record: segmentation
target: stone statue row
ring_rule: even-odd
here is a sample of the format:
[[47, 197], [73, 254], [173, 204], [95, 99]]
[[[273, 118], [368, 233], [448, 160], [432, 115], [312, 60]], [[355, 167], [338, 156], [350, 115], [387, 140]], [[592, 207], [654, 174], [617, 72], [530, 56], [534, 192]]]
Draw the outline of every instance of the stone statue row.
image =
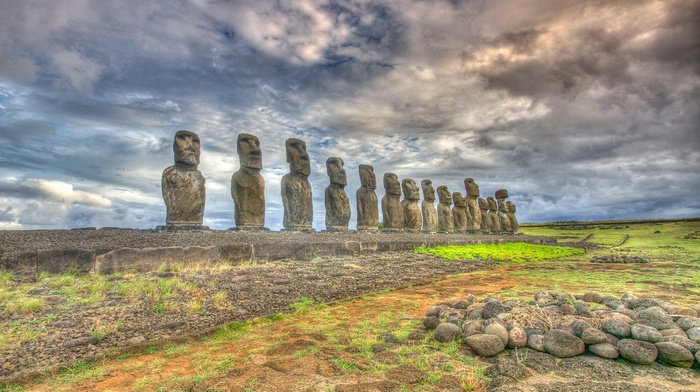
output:
[[[495, 197], [481, 198], [478, 186], [472, 178], [465, 178], [466, 198], [459, 192], [450, 193], [446, 186], [437, 187], [439, 203], [435, 208], [435, 190], [430, 179], [421, 181], [423, 200], [419, 207], [420, 191], [413, 178], [400, 181], [395, 173], [385, 173], [383, 180], [386, 193], [382, 200], [383, 230], [389, 232], [404, 231], [436, 233], [517, 232], [516, 206], [506, 199], [509, 193], [504, 189], [496, 191]], [[200, 139], [195, 133], [188, 131], [177, 131], [173, 145], [176, 164], [165, 169], [162, 178], [162, 191], [167, 210], [166, 226], [159, 226], [158, 229], [208, 229], [202, 225], [205, 201], [205, 179], [197, 168], [200, 156]], [[231, 192], [234, 203], [235, 230], [264, 230], [265, 212], [264, 180], [260, 172], [262, 168], [262, 155], [258, 137], [243, 133], [238, 135], [237, 150], [240, 161], [240, 169], [232, 175]], [[290, 172], [281, 179], [281, 192], [284, 209], [283, 231], [312, 231], [313, 209], [311, 186], [309, 182], [310, 162], [304, 141], [291, 137], [285, 144], [287, 161], [290, 165]], [[331, 184], [325, 189], [326, 231], [348, 231], [351, 213], [349, 200], [344, 189], [347, 183], [344, 161], [338, 157], [331, 157], [325, 162]], [[361, 187], [356, 191], [357, 207], [357, 231], [378, 231], [379, 204], [376, 193], [376, 179], [372, 165], [361, 164], [359, 168]]]

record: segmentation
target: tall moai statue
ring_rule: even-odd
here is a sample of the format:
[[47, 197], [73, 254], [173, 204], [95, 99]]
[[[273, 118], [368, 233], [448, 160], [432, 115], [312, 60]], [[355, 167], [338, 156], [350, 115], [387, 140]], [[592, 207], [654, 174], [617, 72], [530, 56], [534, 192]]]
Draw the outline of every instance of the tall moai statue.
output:
[[175, 164], [165, 169], [162, 175], [162, 194], [166, 207], [166, 225], [156, 227], [160, 230], [186, 230], [209, 229], [202, 225], [206, 198], [205, 179], [197, 167], [200, 162], [200, 140], [197, 134], [184, 130], [179, 130], [175, 136], [173, 146]]
[[375, 191], [376, 187], [376, 178], [373, 166], [361, 164], [359, 167], [359, 171], [361, 186], [356, 192], [357, 212], [357, 230], [366, 231], [374, 231], [378, 230], [378, 199]]
[[488, 215], [489, 204], [486, 199], [479, 197], [477, 201], [478, 201], [478, 205], [480, 210], [482, 219], [480, 231], [486, 233], [493, 231], [491, 223], [491, 219]]
[[402, 187], [404, 198], [401, 202], [403, 208], [404, 218], [404, 230], [418, 232], [416, 231], [421, 231], [423, 224], [421, 210], [418, 202], [420, 199], [420, 191], [413, 179], [404, 179], [402, 182]]
[[443, 185], [438, 187], [437, 190], [439, 201], [437, 209], [438, 229], [438, 233], [450, 233], [454, 232], [454, 217], [451, 208], [453, 202], [452, 197], [448, 189], [448, 187]]
[[244, 230], [248, 231], [269, 230], [264, 227], [265, 219], [265, 182], [260, 172], [262, 168], [262, 156], [259, 139], [252, 134], [240, 133], [237, 139], [237, 152], [239, 156], [240, 168], [231, 177], [231, 193], [234, 203], [234, 215], [236, 227], [232, 230]]
[[312, 227], [313, 219], [313, 213], [312, 190], [308, 178], [310, 171], [310, 161], [306, 149], [306, 145], [304, 141], [294, 138], [290, 138], [285, 142], [287, 162], [290, 164], [290, 172], [284, 176], [281, 181], [281, 192], [284, 209], [283, 226], [285, 231], [315, 231]]
[[422, 231], [428, 233], [436, 233], [438, 226], [437, 212], [434, 204], [435, 200], [435, 189], [433, 188], [432, 181], [427, 179], [421, 181], [421, 186], [423, 193], [423, 200], [421, 204], [422, 217], [423, 221], [423, 227]]
[[491, 229], [492, 232], [502, 232], [501, 228], [500, 219], [498, 215], [498, 206], [496, 200], [491, 196], [487, 197], [488, 207], [489, 205], [488, 218], [490, 219]]
[[402, 230], [404, 225], [404, 214], [400, 199], [401, 195], [401, 185], [396, 174], [392, 173], [386, 173], [383, 178], [384, 187], [386, 192], [381, 201], [383, 218], [383, 230], [389, 232]]
[[480, 195], [479, 186], [474, 182], [473, 178], [466, 178], [464, 181], [465, 187], [467, 194], [468, 214], [469, 220], [468, 230], [472, 232], [476, 232], [481, 229], [482, 217], [481, 211], [479, 207], [477, 199]]
[[508, 193], [506, 189], [501, 189], [496, 191], [495, 196], [498, 203], [498, 216], [500, 223], [502, 232], [512, 232], [512, 228], [511, 226], [510, 219], [508, 216], [508, 208], [505, 200], [508, 196]]
[[454, 231], [457, 232], [463, 233], [467, 232], [468, 224], [468, 207], [467, 203], [466, 198], [462, 197], [461, 192], [453, 192], [452, 196], [454, 205], [452, 211], [454, 218]]
[[349, 199], [344, 191], [347, 184], [346, 172], [344, 168], [344, 161], [338, 157], [329, 157], [326, 162], [327, 173], [330, 179], [330, 184], [325, 191], [325, 198], [326, 220], [325, 218], [326, 231], [347, 231], [351, 214]]
[[518, 232], [519, 225], [517, 219], [515, 215], [516, 209], [516, 205], [510, 201], [506, 201], [506, 204], [508, 208], [508, 216], [511, 226], [511, 230], [514, 234]]

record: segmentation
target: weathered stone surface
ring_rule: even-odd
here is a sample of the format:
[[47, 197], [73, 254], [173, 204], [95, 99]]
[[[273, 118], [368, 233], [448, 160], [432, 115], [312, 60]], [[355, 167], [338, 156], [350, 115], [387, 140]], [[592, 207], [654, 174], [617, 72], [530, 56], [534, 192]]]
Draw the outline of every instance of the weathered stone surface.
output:
[[616, 347], [611, 344], [607, 342], [595, 344], [588, 346], [589, 351], [594, 354], [603, 358], [612, 359], [616, 359], [619, 357], [619, 353]]
[[631, 326], [631, 333], [633, 338], [639, 340], [646, 341], [652, 343], [663, 341], [663, 337], [658, 330], [652, 327], [640, 324], [635, 324]]
[[504, 345], [507, 345], [509, 341], [509, 333], [505, 327], [498, 323], [493, 323], [484, 327], [483, 331], [485, 334], [489, 334], [497, 336], [503, 341]]
[[583, 301], [591, 303], [602, 303], [603, 301], [603, 297], [599, 293], [593, 292], [588, 292], [583, 295]]
[[493, 231], [491, 218], [488, 214], [488, 210], [489, 206], [486, 199], [480, 197], [477, 200], [481, 215], [481, 226], [480, 230], [483, 232], [491, 232]]
[[312, 190], [308, 178], [310, 171], [310, 164], [309, 157], [306, 151], [306, 145], [304, 141], [294, 138], [290, 138], [285, 142], [287, 160], [290, 164], [290, 172], [284, 176], [281, 181], [281, 191], [284, 210], [283, 224], [284, 230], [297, 231], [313, 231], [312, 225], [313, 221], [313, 211]]
[[482, 216], [480, 207], [477, 201], [480, 195], [479, 186], [475, 183], [473, 178], [466, 178], [464, 181], [466, 192], [466, 196], [468, 207], [469, 225], [467, 229], [473, 231], [481, 230]]
[[498, 206], [496, 200], [492, 197], [487, 197], [487, 201], [489, 208], [488, 215], [491, 221], [491, 228], [493, 232], [498, 232], [502, 231], [501, 225], [500, 223], [500, 219], [498, 215]]
[[656, 345], [658, 352], [658, 358], [660, 362], [669, 364], [673, 366], [689, 368], [692, 367], [694, 360], [694, 355], [689, 350], [678, 344], [671, 342], [659, 342], [654, 344]]
[[265, 221], [265, 186], [264, 179], [260, 173], [262, 166], [262, 155], [258, 137], [248, 134], [240, 133], [237, 140], [237, 149], [241, 168], [231, 176], [231, 193], [234, 203], [234, 214], [236, 229], [249, 230], [263, 230]]
[[517, 233], [518, 231], [519, 226], [516, 215], [515, 216], [516, 209], [516, 205], [510, 201], [506, 201], [506, 204], [508, 208], [508, 212], [507, 215], [510, 223], [511, 229], [512, 232]]
[[454, 231], [463, 233], [467, 231], [468, 225], [468, 207], [467, 200], [463, 198], [460, 192], [453, 192], [452, 195], [453, 205], [452, 212], [454, 220]]
[[681, 328], [685, 331], [692, 328], [700, 327], [700, 318], [695, 317], [683, 316], [685, 317], [680, 317], [675, 323]]
[[445, 186], [439, 186], [437, 189], [439, 199], [439, 203], [437, 208], [438, 224], [438, 232], [445, 233], [445, 232], [449, 233], [454, 231], [454, 218], [451, 209], [452, 201], [452, 197], [447, 187]]
[[91, 337], [81, 337], [83, 338], [78, 338], [69, 340], [64, 342], [63, 346], [67, 348], [70, 348], [82, 346], [86, 346], [95, 342], [95, 340]]
[[672, 342], [678, 344], [687, 349], [694, 354], [700, 351], [700, 343], [697, 343], [685, 337], [675, 336], [670, 336], [672, 337], [665, 338], [664, 341]]
[[422, 218], [422, 214], [418, 202], [420, 199], [420, 191], [413, 179], [404, 179], [402, 182], [402, 187], [404, 198], [401, 202], [401, 205], [403, 209], [404, 221], [403, 229], [407, 231], [420, 231], [423, 225]]
[[479, 334], [483, 333], [483, 327], [481, 323], [482, 322], [474, 321], [470, 321], [463, 325], [463, 336], [470, 336], [475, 334]]
[[653, 306], [639, 311], [635, 320], [636, 323], [645, 325], [650, 326], [659, 330], [668, 329], [674, 326], [672, 319], [668, 315], [665, 310], [657, 306]]
[[329, 157], [326, 162], [327, 173], [330, 178], [330, 184], [325, 191], [325, 202], [326, 216], [325, 223], [327, 231], [344, 231], [348, 229], [351, 213], [349, 200], [344, 189], [347, 184], [346, 173], [344, 167], [344, 161], [338, 157]]
[[508, 213], [509, 211], [506, 203], [504, 199], [498, 199], [498, 217], [500, 221], [501, 231], [504, 232], [512, 232], [512, 228], [510, 220]]
[[440, 323], [440, 321], [437, 316], [431, 315], [423, 319], [423, 324], [427, 329], [432, 330], [436, 329]]
[[435, 340], [442, 342], [448, 342], [453, 341], [461, 337], [462, 333], [461, 329], [457, 325], [450, 323], [440, 323], [436, 328], [434, 334]]
[[654, 344], [647, 342], [631, 339], [623, 339], [619, 341], [617, 348], [622, 357], [634, 363], [645, 365], [653, 363], [656, 359], [658, 355], [658, 350]]
[[131, 270], [141, 272], [156, 270], [161, 266], [169, 266], [179, 262], [190, 263], [212, 263], [220, 259], [220, 252], [218, 247], [213, 246], [211, 247], [173, 247], [151, 248], [124, 248], [115, 250], [95, 257], [95, 271], [102, 274], [107, 274], [119, 271]]
[[378, 230], [379, 217], [378, 200], [376, 193], [376, 178], [373, 166], [361, 164], [359, 167], [359, 174], [361, 183], [361, 187], [356, 191], [357, 213], [357, 230], [362, 230], [373, 231]]
[[466, 337], [464, 340], [467, 345], [477, 354], [483, 357], [490, 357], [498, 354], [505, 349], [505, 345], [502, 340], [498, 336], [487, 334], [477, 334]]
[[176, 133], [173, 145], [175, 160], [175, 164], [165, 169], [162, 176], [162, 193], [166, 206], [166, 228], [186, 227], [201, 228], [206, 198], [205, 179], [201, 172], [197, 169], [200, 159], [200, 139], [194, 132], [182, 130]]
[[631, 329], [630, 325], [620, 320], [611, 318], [604, 320], [601, 324], [601, 329], [602, 331], [610, 334], [622, 339], [631, 337]]
[[438, 226], [437, 210], [434, 204], [435, 200], [435, 190], [432, 184], [432, 180], [421, 180], [421, 186], [423, 193], [423, 200], [421, 204], [421, 208], [423, 225], [422, 232], [432, 233], [437, 232]]
[[601, 343], [607, 342], [608, 340], [607, 335], [599, 329], [591, 327], [584, 330], [581, 335], [581, 339], [583, 340], [585, 344], [590, 345], [595, 345]]
[[700, 327], [694, 327], [685, 331], [688, 338], [689, 339], [697, 343], [700, 343]]
[[384, 186], [386, 192], [381, 202], [383, 219], [383, 230], [388, 231], [402, 231], [404, 224], [404, 214], [403, 207], [400, 200], [401, 194], [401, 185], [396, 174], [394, 173], [385, 173], [383, 180]]
[[559, 358], [566, 358], [582, 354], [585, 350], [585, 345], [583, 341], [577, 337], [563, 330], [553, 329], [552, 330], [546, 331], [544, 335], [544, 347], [547, 352]]
[[483, 308], [482, 314], [482, 318], [487, 319], [495, 318], [499, 314], [506, 312], [505, 308], [500, 301], [496, 300], [496, 301], [487, 302]]
[[524, 328], [517, 326], [511, 329], [508, 333], [509, 337], [507, 345], [508, 348], [523, 348], [527, 346], [528, 338], [527, 334]]
[[528, 347], [541, 352], [546, 352], [546, 350], [544, 344], [544, 335], [540, 334], [533, 334], [535, 333], [528, 335], [528, 341], [527, 345]]

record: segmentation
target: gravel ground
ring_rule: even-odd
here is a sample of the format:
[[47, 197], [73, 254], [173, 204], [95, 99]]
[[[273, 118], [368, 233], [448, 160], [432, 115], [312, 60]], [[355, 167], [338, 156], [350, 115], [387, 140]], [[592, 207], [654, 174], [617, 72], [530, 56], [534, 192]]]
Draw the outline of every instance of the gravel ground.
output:
[[[194, 285], [197, 289], [183, 290], [167, 300], [167, 309], [162, 313], [154, 312], [153, 299], [146, 296], [137, 298], [119, 295], [115, 290], [108, 291], [102, 300], [92, 303], [77, 301], [39, 282], [33, 283], [29, 295], [45, 300], [46, 306], [38, 313], [3, 312], [0, 318], [0, 330], [31, 328], [40, 332], [37, 336], [17, 346], [0, 351], [0, 383], [32, 377], [46, 371], [54, 371], [78, 360], [98, 358], [131, 348], [206, 334], [224, 323], [290, 311], [289, 305], [305, 297], [321, 302], [331, 302], [374, 292], [430, 282], [450, 275], [488, 267], [488, 263], [479, 261], [445, 260], [428, 255], [405, 252], [392, 252], [351, 257], [324, 257], [303, 261], [284, 260], [253, 265], [240, 265], [227, 270], [215, 269], [192, 270], [181, 272], [153, 272], [146, 276], [153, 281], [177, 278]], [[224, 240], [235, 234], [219, 232], [185, 233], [151, 233], [135, 232], [139, 235], [131, 238], [125, 230], [126, 238], [136, 241], [147, 236], [150, 245], [157, 240], [163, 246], [188, 241], [202, 245]], [[69, 238], [82, 238], [84, 245], [105, 246], [104, 231], [78, 232], [65, 231], [51, 236], [51, 241]], [[128, 277], [114, 275], [106, 278], [113, 284], [129, 284]], [[299, 239], [299, 235], [286, 233], [272, 236], [277, 240]], [[23, 232], [18, 236], [28, 242], [38, 232]], [[225, 292], [225, 300], [217, 304], [212, 298], [219, 292]], [[104, 332], [104, 336], [94, 336], [95, 329]], [[324, 238], [327, 234], [323, 233], [309, 238]], [[193, 310], [192, 303], [200, 304], [200, 309]], [[5, 235], [2, 241], [4, 247], [9, 236]]]

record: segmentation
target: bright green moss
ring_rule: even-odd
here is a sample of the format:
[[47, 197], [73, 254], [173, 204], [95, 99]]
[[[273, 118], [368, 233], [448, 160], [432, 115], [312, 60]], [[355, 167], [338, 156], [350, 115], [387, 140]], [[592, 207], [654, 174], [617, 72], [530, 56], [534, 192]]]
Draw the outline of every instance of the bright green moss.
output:
[[585, 250], [578, 248], [543, 245], [537, 245], [519, 242], [511, 242], [513, 243], [480, 245], [452, 246], [439, 246], [427, 249], [422, 247], [415, 249], [415, 253], [431, 253], [446, 259], [471, 259], [522, 262], [527, 262], [566, 257], [583, 254]]

